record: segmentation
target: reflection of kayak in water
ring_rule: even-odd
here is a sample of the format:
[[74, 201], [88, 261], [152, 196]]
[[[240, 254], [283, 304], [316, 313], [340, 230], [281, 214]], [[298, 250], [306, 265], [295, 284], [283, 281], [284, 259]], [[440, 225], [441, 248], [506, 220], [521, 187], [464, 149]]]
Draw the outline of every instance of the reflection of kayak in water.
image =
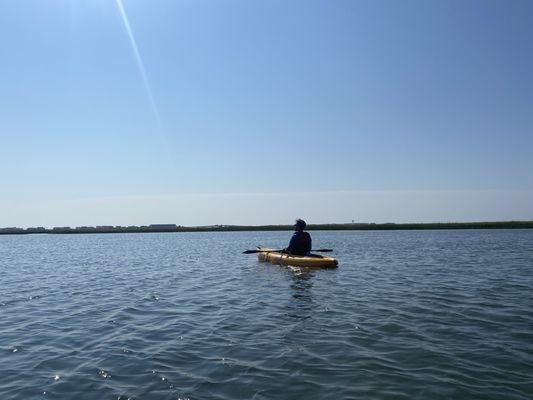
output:
[[273, 264], [302, 267], [315, 268], [336, 268], [338, 265], [338, 261], [334, 258], [326, 256], [312, 254], [308, 256], [301, 256], [291, 255], [277, 251], [266, 248], [258, 248], [262, 252], [258, 252], [258, 260], [264, 262], [269, 262]]

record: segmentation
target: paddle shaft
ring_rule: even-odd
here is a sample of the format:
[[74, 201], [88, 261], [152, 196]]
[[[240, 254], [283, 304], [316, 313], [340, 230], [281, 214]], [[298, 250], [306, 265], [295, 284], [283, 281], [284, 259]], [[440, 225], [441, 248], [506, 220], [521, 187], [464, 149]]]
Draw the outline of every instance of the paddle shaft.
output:
[[[284, 249], [280, 250], [271, 250], [257, 249], [255, 250], [247, 250], [242, 253], [245, 254], [252, 254], [266, 252], [285, 252], [285, 250]], [[334, 250], [332, 249], [314, 249], [310, 251], [319, 252], [331, 252]]]

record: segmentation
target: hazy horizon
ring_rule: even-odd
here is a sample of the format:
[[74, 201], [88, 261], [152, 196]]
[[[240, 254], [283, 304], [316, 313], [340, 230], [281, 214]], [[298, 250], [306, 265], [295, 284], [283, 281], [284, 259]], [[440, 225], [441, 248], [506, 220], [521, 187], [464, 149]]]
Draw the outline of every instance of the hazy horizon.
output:
[[[309, 224], [358, 222], [367, 223], [411, 223], [531, 220], [531, 209], [533, 202], [533, 191], [518, 191], [513, 193], [498, 191], [472, 192], [468, 191], [437, 191], [433, 192], [397, 191], [368, 191], [358, 192], [213, 194], [195, 194], [171, 196], [143, 196], [76, 199], [57, 202], [53, 200], [42, 202], [37, 206], [32, 203], [7, 203], [0, 200], [0, 206], [8, 212], [0, 219], [0, 227], [15, 226], [19, 227], [88, 226], [107, 225], [120, 226], [171, 223], [184, 226], [222, 225], [278, 225], [291, 224], [295, 218], [304, 218]], [[239, 217], [232, 214], [235, 208], [239, 208]], [[397, 218], [398, 212], [406, 217]], [[497, 213], [501, 218], [493, 218]]]

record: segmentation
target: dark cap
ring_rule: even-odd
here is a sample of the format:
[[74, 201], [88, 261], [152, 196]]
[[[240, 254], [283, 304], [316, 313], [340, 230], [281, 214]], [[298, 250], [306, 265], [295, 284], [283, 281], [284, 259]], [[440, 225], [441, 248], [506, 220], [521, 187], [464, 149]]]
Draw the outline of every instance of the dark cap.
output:
[[297, 219], [294, 226], [302, 229], [305, 229], [306, 225], [306, 223], [305, 221], [301, 219]]

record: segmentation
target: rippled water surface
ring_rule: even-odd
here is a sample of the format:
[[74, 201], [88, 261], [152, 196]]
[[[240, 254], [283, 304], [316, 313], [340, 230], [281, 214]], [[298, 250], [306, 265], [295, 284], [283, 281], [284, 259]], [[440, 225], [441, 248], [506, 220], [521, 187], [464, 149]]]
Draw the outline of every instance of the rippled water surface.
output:
[[316, 247], [333, 247], [341, 266], [336, 270], [299, 271], [257, 262], [255, 255], [242, 255], [242, 251], [259, 245], [279, 247], [287, 243], [291, 232], [0, 236], [0, 399], [349, 399], [533, 399], [533, 230], [464, 231], [312, 232]]

